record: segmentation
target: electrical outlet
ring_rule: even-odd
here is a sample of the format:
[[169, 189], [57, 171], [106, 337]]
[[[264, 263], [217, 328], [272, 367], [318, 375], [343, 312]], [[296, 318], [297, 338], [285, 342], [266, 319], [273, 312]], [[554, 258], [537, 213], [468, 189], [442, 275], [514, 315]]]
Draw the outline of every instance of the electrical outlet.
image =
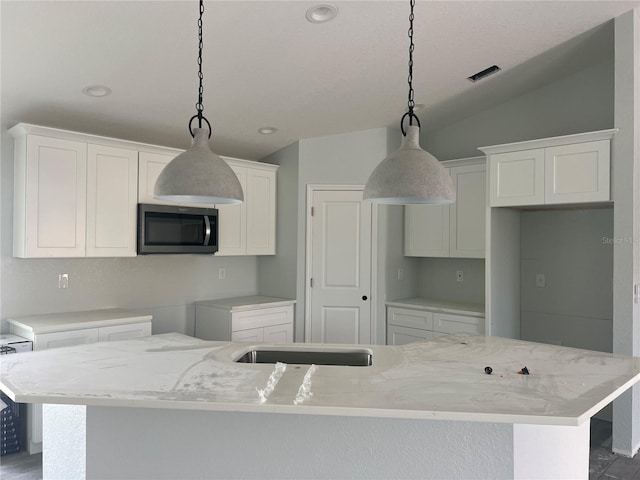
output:
[[545, 274], [539, 273], [540, 274], [536, 274], [536, 287], [541, 288], [547, 287], [546, 286], [546, 279]]
[[403, 269], [399, 268], [397, 271], [397, 277], [398, 281], [402, 281], [404, 277], [404, 274]]
[[227, 279], [226, 278], [226, 269], [224, 268], [219, 268], [218, 274], [218, 278], [221, 280]]
[[458, 270], [457, 272], [456, 270], [456, 281], [459, 282], [463, 282], [463, 272], [462, 270]]
[[58, 277], [58, 288], [61, 289], [65, 289], [69, 288], [69, 274], [65, 273], [66, 274], [59, 274]]

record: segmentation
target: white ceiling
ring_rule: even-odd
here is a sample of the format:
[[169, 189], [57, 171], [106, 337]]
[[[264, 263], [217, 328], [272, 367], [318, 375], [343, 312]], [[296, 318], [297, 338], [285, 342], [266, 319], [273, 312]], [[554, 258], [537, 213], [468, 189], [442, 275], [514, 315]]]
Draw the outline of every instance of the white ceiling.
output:
[[[305, 10], [321, 1], [206, 1], [204, 18], [204, 113], [214, 126], [213, 149], [220, 154], [258, 159], [299, 139], [398, 125], [407, 98], [408, 1], [334, 1], [340, 10], [337, 18], [325, 25], [306, 22]], [[197, 1], [69, 1], [37, 2], [1, 0], [1, 72], [2, 128], [25, 122], [181, 148], [189, 146], [188, 119], [194, 114], [197, 95]], [[640, 1], [416, 1], [414, 84], [417, 102], [427, 105], [419, 114], [424, 129], [434, 129], [584, 67], [611, 54], [611, 29], [598, 26], [639, 5]], [[81, 93], [83, 86], [105, 84], [114, 92], [107, 98], [90, 98]], [[466, 77], [496, 63], [503, 71], [474, 85]], [[276, 126], [280, 131], [267, 137], [256, 132], [261, 126]]]

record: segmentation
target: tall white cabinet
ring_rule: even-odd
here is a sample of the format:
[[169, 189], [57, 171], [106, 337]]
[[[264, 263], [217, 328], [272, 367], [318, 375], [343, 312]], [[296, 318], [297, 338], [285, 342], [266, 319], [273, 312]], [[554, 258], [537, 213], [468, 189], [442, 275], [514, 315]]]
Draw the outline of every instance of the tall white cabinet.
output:
[[405, 256], [429, 257], [484, 258], [485, 254], [486, 169], [484, 156], [472, 158], [442, 162], [447, 168], [456, 189], [456, 202], [450, 205], [405, 205]]

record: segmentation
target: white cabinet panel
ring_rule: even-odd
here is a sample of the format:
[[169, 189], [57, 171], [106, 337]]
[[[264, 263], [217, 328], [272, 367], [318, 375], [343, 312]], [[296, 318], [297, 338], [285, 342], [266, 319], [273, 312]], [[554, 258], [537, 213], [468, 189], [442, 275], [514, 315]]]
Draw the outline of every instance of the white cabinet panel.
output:
[[393, 325], [389, 325], [387, 331], [387, 345], [402, 345], [415, 342], [433, 339], [433, 332], [425, 330], [405, 327]]
[[449, 257], [449, 227], [450, 209], [449, 205], [407, 205], [404, 207], [405, 213], [405, 256], [433, 257]]
[[34, 135], [16, 137], [14, 200], [14, 257], [76, 257], [85, 255], [86, 189], [87, 145], [79, 142]]
[[428, 311], [415, 309], [392, 307], [388, 307], [388, 322], [394, 325], [409, 327], [414, 328], [419, 328], [425, 330], [433, 330], [433, 313]]
[[112, 326], [99, 328], [99, 342], [125, 340], [135, 338], [140, 338], [152, 335], [151, 334], [152, 326], [152, 322], [146, 322], [142, 323], [138, 323]]
[[455, 333], [473, 333], [480, 334], [484, 333], [484, 319], [480, 317], [476, 317], [442, 313], [434, 313], [434, 326], [433, 330], [444, 334]]
[[84, 344], [95, 343], [99, 341], [99, 331], [96, 327], [91, 329], [87, 329], [58, 332], [36, 335], [34, 338], [34, 350], [41, 350], [65, 347]]
[[489, 159], [490, 171], [490, 206], [496, 206], [536, 205], [544, 203], [544, 168], [545, 164], [544, 155], [544, 148], [528, 150], [491, 155]]
[[545, 182], [546, 186], [545, 203], [550, 204], [560, 204], [599, 201], [608, 201], [610, 197], [610, 150], [609, 139], [600, 141], [590, 142], [553, 147], [545, 149]]
[[248, 202], [247, 187], [247, 168], [238, 166], [230, 165], [232, 169], [238, 178], [243, 190], [245, 198], [244, 202], [240, 204], [227, 204], [215, 205], [218, 210], [219, 232], [219, 249], [216, 255], [221, 256], [247, 255], [247, 206]]
[[292, 322], [287, 324], [270, 326], [263, 329], [264, 333], [263, 338], [265, 343], [277, 343], [275, 344], [292, 343], [293, 341], [293, 326]]
[[262, 343], [264, 340], [264, 328], [255, 328], [253, 329], [241, 330], [232, 332], [231, 337], [231, 341], [238, 342], [245, 342]]
[[87, 163], [87, 233], [86, 256], [95, 257], [136, 256], [136, 216], [138, 173], [138, 151], [89, 144]]
[[477, 258], [485, 258], [485, 252], [486, 185], [486, 164], [479, 164], [451, 168], [451, 173], [456, 189], [457, 199], [450, 207], [450, 257]]
[[247, 187], [246, 191], [247, 199], [247, 255], [271, 255], [275, 254], [276, 198], [276, 172], [256, 169], [248, 169], [247, 176]]

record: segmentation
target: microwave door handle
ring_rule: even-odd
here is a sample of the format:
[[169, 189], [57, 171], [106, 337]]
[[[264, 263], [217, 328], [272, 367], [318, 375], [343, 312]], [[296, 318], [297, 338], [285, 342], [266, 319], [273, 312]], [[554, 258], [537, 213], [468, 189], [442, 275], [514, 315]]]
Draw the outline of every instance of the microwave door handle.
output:
[[204, 215], [205, 227], [205, 234], [204, 241], [203, 245], [208, 245], [210, 240], [211, 232], [211, 225], [210, 220], [208, 215]]

